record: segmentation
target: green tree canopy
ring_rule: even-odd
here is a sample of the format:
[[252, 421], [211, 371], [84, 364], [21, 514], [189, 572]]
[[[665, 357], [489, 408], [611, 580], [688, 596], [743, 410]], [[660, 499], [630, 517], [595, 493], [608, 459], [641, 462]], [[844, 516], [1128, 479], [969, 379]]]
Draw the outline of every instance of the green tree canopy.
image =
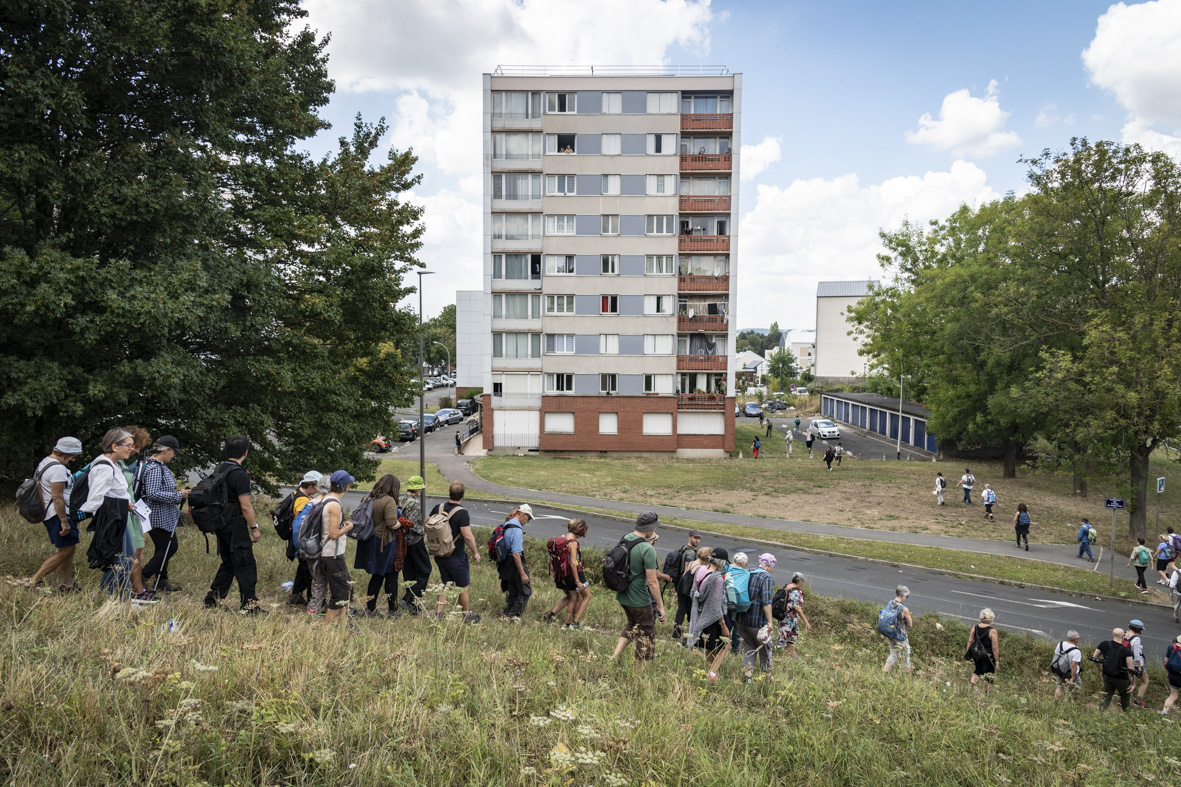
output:
[[796, 359], [789, 349], [784, 348], [772, 351], [768, 359], [769, 376], [776, 381], [779, 390], [785, 390], [790, 380], [794, 379], [796, 374]]

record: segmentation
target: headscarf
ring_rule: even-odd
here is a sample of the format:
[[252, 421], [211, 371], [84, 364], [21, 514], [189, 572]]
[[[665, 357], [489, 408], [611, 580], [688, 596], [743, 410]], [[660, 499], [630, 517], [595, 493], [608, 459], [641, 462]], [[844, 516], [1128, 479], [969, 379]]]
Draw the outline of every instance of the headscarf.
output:
[[758, 556], [758, 563], [760, 568], [773, 568], [777, 561], [775, 556], [770, 553], [764, 553]]

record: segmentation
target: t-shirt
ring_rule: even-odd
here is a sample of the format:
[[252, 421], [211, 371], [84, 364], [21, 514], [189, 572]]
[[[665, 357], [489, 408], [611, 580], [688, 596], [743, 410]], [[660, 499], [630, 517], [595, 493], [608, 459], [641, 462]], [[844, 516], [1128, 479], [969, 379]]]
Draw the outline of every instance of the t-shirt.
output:
[[40, 477], [39, 483], [42, 500], [45, 510], [45, 520], [58, 516], [57, 511], [52, 501], [52, 494], [51, 485], [56, 482], [65, 483], [64, 492], [64, 500], [67, 510], [73, 484], [73, 475], [65, 465], [50, 457], [46, 457], [38, 464], [36, 471], [46, 468]]
[[1149, 565], [1151, 558], [1151, 553], [1144, 545], [1139, 545], [1134, 548], [1131, 557], [1136, 565], [1145, 566]]
[[1140, 635], [1134, 634], [1126, 641], [1132, 652], [1133, 658], [1133, 664], [1138, 667], [1144, 666], [1143, 641]]
[[1168, 552], [1171, 548], [1170, 544], [1163, 540], [1158, 546], [1155, 553], [1158, 557], [1158, 559], [1168, 559]]
[[[631, 548], [629, 563], [629, 581], [627, 589], [616, 593], [617, 600], [621, 605], [631, 607], [644, 607], [650, 605], [652, 601], [647, 582], [646, 570], [650, 569], [658, 570], [658, 562], [656, 550], [652, 545], [645, 541]], [[625, 542], [643, 541], [642, 536], [632, 533], [624, 537]]]
[[[452, 515], [449, 522], [456, 550], [452, 555], [466, 555], [461, 528], [470, 526], [470, 515], [466, 508], [462, 508]], [[461, 507], [462, 503], [448, 500], [443, 503], [443, 513], [448, 513], [457, 507]], [[437, 504], [430, 512], [430, 516], [434, 516], [441, 508]]]
[[1111, 641], [1106, 641], [1099, 644], [1098, 648], [1104, 660], [1102, 667], [1103, 674], [1108, 677], [1118, 678], [1127, 677], [1126, 661], [1132, 654], [1131, 649], [1119, 642]]
[[971, 474], [965, 474], [961, 479], [961, 483], [964, 489], [971, 489], [974, 487], [974, 483], [975, 479]]
[[238, 498], [242, 495], [249, 495], [251, 491], [251, 485], [249, 473], [237, 462], [226, 460], [222, 465], [230, 465], [224, 480], [231, 500], [237, 511], [233, 516], [234, 524], [245, 523]]
[[[325, 509], [322, 515], [321, 524], [322, 557], [328, 557], [345, 556], [347, 548], [347, 532], [334, 539], [330, 537], [329, 507]], [[343, 508], [335, 498], [329, 497], [324, 500], [322, 505], [329, 506], [335, 504], [343, 518]]]
[[1060, 654], [1065, 654], [1068, 665], [1075, 664], [1081, 664], [1082, 653], [1080, 648], [1074, 643], [1067, 641], [1060, 642], [1055, 651], [1055, 658]]

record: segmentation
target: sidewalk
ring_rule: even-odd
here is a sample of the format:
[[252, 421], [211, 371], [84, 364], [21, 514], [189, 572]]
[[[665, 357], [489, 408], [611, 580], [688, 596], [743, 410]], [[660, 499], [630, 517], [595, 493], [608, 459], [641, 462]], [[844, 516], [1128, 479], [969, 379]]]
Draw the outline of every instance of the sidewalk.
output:
[[1077, 558], [1078, 545], [1030, 543], [1030, 551], [1019, 550], [1012, 541], [987, 540], [883, 530], [722, 513], [596, 498], [504, 486], [486, 481], [473, 472], [469, 463], [477, 457], [452, 454], [427, 458], [436, 463], [446, 478], [453, 481], [462, 481], [469, 493], [486, 492], [526, 502], [541, 502], [616, 511], [629, 516], [648, 509], [660, 515], [694, 521], [723, 523], [763, 529], [824, 535], [844, 538], [896, 543], [1018, 558], [1098, 571], [1108, 552], [1096, 544], [1096, 562], [1091, 564]]

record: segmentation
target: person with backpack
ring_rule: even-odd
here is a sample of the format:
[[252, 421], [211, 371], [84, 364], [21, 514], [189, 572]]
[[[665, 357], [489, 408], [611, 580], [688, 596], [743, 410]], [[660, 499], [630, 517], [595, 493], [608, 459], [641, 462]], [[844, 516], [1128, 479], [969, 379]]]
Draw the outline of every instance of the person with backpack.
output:
[[813, 445], [815, 437], [810, 429], [805, 435], [805, 440], [806, 446], [809, 452], [809, 459], [814, 458]]
[[[132, 433], [122, 428], [113, 428], [106, 433], [101, 442], [102, 454], [91, 461], [75, 479], [71, 493], [70, 508], [76, 511], [75, 518], [79, 520], [94, 517], [88, 528], [93, 534], [87, 554], [89, 566], [103, 572], [102, 588], [114, 591], [126, 586], [134, 558], [133, 549], [129, 557], [127, 548], [130, 544], [128, 534], [132, 511], [131, 487], [119, 464], [135, 454], [135, 444]], [[134, 600], [148, 600], [137, 596]]]
[[[293, 494], [289, 522], [285, 521], [282, 525], [277, 524], [277, 528], [282, 527], [285, 532], [289, 531], [287, 553], [289, 558], [296, 561], [297, 567], [291, 590], [287, 601], [289, 605], [310, 607], [309, 600], [316, 595], [313, 586], [312, 567], [299, 555], [298, 536], [299, 528], [306, 514], [305, 509], [319, 501], [321, 497], [320, 482], [324, 475], [311, 469], [303, 477]], [[317, 612], [326, 594], [326, 586], [322, 586], [319, 593], [319, 602], [316, 607]]]
[[773, 580], [768, 570], [775, 562], [774, 555], [764, 554], [759, 557], [759, 564], [757, 568], [750, 570], [747, 591], [749, 605], [746, 610], [739, 610], [736, 614], [736, 626], [741, 642], [745, 682], [751, 683], [756, 660], [765, 677], [772, 680], [772, 651], [774, 647], [776, 626], [772, 614]]
[[533, 591], [530, 578], [525, 561], [523, 535], [523, 529], [532, 519], [532, 508], [527, 504], [522, 504], [510, 514], [509, 518], [503, 525], [502, 537], [504, 553], [503, 559], [498, 560], [498, 571], [501, 589], [505, 594], [505, 605], [501, 616], [506, 620], [518, 622], [523, 614]]
[[234, 581], [237, 580], [240, 597], [240, 611], [246, 614], [264, 614], [256, 595], [257, 567], [253, 552], [253, 544], [258, 542], [261, 536], [251, 499], [251, 485], [250, 476], [243, 466], [250, 448], [250, 439], [242, 434], [227, 438], [224, 447], [225, 460], [214, 470], [214, 487], [222, 487], [215, 492], [215, 496], [223, 496], [229, 501], [227, 517], [215, 534], [220, 564], [203, 602], [205, 609], [212, 609], [227, 596]]
[[960, 480], [958, 485], [963, 489], [963, 503], [969, 506], [973, 505], [971, 498], [971, 492], [974, 487], [975, 479], [971, 473], [969, 468], [965, 468], [964, 473]]
[[790, 582], [780, 590], [783, 595], [781, 611], [782, 617], [779, 623], [777, 632], [776, 647], [784, 650], [787, 657], [794, 656], [800, 630], [800, 622], [802, 621], [806, 630], [811, 631], [811, 627], [803, 611], [804, 599], [802, 592], [802, 587], [806, 580], [804, 575], [800, 572], [794, 572]]
[[823, 461], [825, 462], [828, 471], [832, 471], [832, 464], [835, 457], [835, 449], [830, 445], [826, 445], [826, 449], [823, 455]]
[[584, 519], [570, 519], [565, 536], [550, 539], [547, 546], [550, 556], [549, 567], [557, 588], [565, 594], [550, 611], [543, 615], [543, 620], [549, 624], [559, 612], [566, 610], [563, 630], [576, 630], [581, 628], [580, 621], [590, 597], [589, 585], [586, 581], [583, 567], [580, 560], [580, 539], [587, 535], [588, 526]]
[[1123, 643], [1124, 631], [1120, 627], [1113, 630], [1111, 640], [1100, 643], [1093, 653], [1091, 659], [1100, 663], [1105, 700], [1102, 706], [1105, 710], [1110, 706], [1112, 698], [1118, 693], [1121, 710], [1126, 712], [1129, 707], [1132, 684], [1131, 675], [1133, 671], [1133, 658], [1131, 649]]
[[353, 522], [344, 517], [342, 498], [356, 480], [347, 471], [337, 470], [330, 475], [330, 490], [320, 505], [321, 547], [318, 564], [322, 569], [329, 588], [329, 603], [325, 618], [326, 626], [345, 619], [350, 600], [352, 583], [346, 560], [347, 535], [353, 528]]
[[1091, 544], [1097, 540], [1097, 533], [1091, 525], [1086, 517], [1082, 517], [1081, 524], [1076, 539], [1079, 544], [1079, 551], [1077, 557], [1081, 559], [1085, 553], [1089, 561], [1093, 563], [1095, 559], [1091, 551]]
[[25, 584], [30, 587], [37, 587], [47, 575], [57, 570], [60, 576], [59, 592], [73, 592], [77, 590], [74, 579], [74, 556], [79, 539], [78, 522], [71, 515], [69, 504], [74, 478], [67, 466], [83, 453], [81, 441], [73, 437], [63, 437], [57, 441], [51, 452], [36, 467], [29, 492], [40, 505], [41, 520], [56, 551], [44, 561], [35, 573]]
[[1173, 560], [1175, 556], [1173, 549], [1171, 539], [1164, 533], [1158, 535], [1159, 542], [1154, 555], [1156, 559], [1156, 569], [1162, 579], [1157, 580], [1157, 584], [1164, 586], [1168, 586], [1168, 576], [1167, 572], [1168, 566]]
[[399, 612], [398, 603], [398, 571], [397, 562], [398, 546], [397, 541], [401, 537], [397, 503], [400, 496], [400, 481], [396, 476], [387, 473], [377, 480], [367, 497], [372, 503], [370, 516], [373, 526], [373, 534], [364, 540], [358, 537], [353, 569], [364, 570], [369, 576], [366, 597], [366, 615], [372, 617], [377, 615], [377, 603], [384, 584], [389, 618], [396, 617]]
[[941, 472], [937, 472], [935, 482], [934, 495], [936, 496], [937, 506], [945, 506], [944, 495], [947, 484], [946, 480]]
[[1168, 585], [1170, 592], [1170, 601], [1172, 606], [1174, 622], [1181, 623], [1181, 568], [1179, 568], [1176, 561], [1170, 565], [1170, 576]]
[[1137, 546], [1133, 548], [1126, 567], [1131, 567], [1135, 562], [1135, 567], [1137, 574], [1136, 586], [1141, 588], [1141, 594], [1148, 594], [1148, 590], [1145, 578], [1145, 572], [1151, 561], [1151, 552], [1145, 545], [1145, 538], [1139, 537]]
[[883, 668], [883, 673], [889, 673], [895, 664], [901, 662], [903, 667], [908, 670], [911, 668], [911, 650], [908, 639], [908, 627], [914, 627], [914, 622], [909, 610], [905, 605], [910, 593], [908, 587], [901, 585], [896, 588], [896, 597], [879, 613], [878, 630], [889, 642], [889, 654]]
[[1029, 551], [1028, 537], [1031, 521], [1027, 505], [1023, 502], [1018, 504], [1014, 516], [1013, 523], [1016, 535], [1016, 539], [1017, 547], [1020, 548], [1023, 540], [1025, 544], [1025, 551]]
[[983, 491], [981, 497], [985, 510], [984, 517], [990, 521], [995, 521], [993, 508], [997, 503], [997, 499], [995, 493], [991, 488], [990, 484], [986, 483]]
[[1170, 692], [1164, 703], [1161, 715], [1167, 717], [1181, 693], [1181, 635], [1178, 635], [1168, 647], [1165, 656], [1165, 666]]
[[727, 601], [725, 585], [725, 572], [729, 559], [728, 551], [722, 548], [715, 548], [712, 553], [706, 566], [697, 569], [694, 580], [693, 597], [693, 608], [687, 640], [692, 643], [704, 637], [706, 667], [709, 680], [714, 681], [718, 680], [718, 671], [727, 651], [724, 643], [731, 635], [726, 619]]
[[[441, 583], [454, 585], [459, 591], [458, 602], [463, 613], [463, 622], [474, 624], [480, 622], [480, 616], [470, 612], [470, 568], [466, 549], [470, 549], [477, 565], [481, 559], [471, 528], [470, 514], [461, 504], [465, 494], [465, 486], [460, 482], [452, 482], [449, 487], [449, 500], [433, 508], [425, 526], [426, 530], [425, 540], [439, 570]], [[445, 614], [446, 590], [440, 594], [436, 613], [441, 618]], [[436, 529], [447, 528], [438, 535]]]
[[1144, 628], [1143, 622], [1138, 619], [1132, 619], [1129, 624], [1124, 643], [1132, 650], [1133, 660], [1132, 687], [1130, 693], [1135, 691], [1138, 686], [1137, 696], [1131, 700], [1132, 704], [1141, 709], [1146, 708], [1144, 697], [1148, 687], [1149, 679], [1146, 667], [1142, 635]]
[[1077, 631], [1072, 630], [1067, 632], [1066, 639], [1056, 646], [1051, 664], [1051, 671], [1056, 680], [1055, 700], [1060, 699], [1063, 695], [1065, 689], [1078, 696], [1081, 686], [1081, 677], [1080, 673], [1082, 654], [1079, 644], [1080, 636]]
[[971, 631], [964, 659], [974, 662], [974, 670], [970, 680], [972, 686], [976, 686], [982, 677], [985, 683], [984, 690], [987, 692], [994, 682], [996, 672], [999, 662], [999, 650], [998, 633], [992, 625], [996, 616], [990, 608], [984, 608], [979, 615], [979, 622]]
[[672, 635], [674, 640], [680, 640], [684, 621], [688, 618], [692, 605], [692, 600], [690, 594], [682, 591], [681, 582], [687, 566], [696, 559], [701, 537], [699, 531], [691, 531], [688, 536], [686, 544], [677, 550], [670, 550], [666, 556], [664, 566], [664, 573], [670, 576], [672, 584], [676, 592], [677, 604]]
[[761, 443], [759, 438], [757, 435], [752, 442], [752, 458], [758, 459], [759, 453], [761, 447]]
[[1172, 548], [1174, 559], [1179, 556], [1181, 556], [1181, 534], [1174, 533], [1174, 528], [1170, 526], [1166, 528], [1166, 535]]
[[785, 438], [786, 448], [786, 458], [790, 459], [794, 443], [794, 434], [792, 430], [787, 430]]
[[611, 658], [616, 663], [630, 642], [635, 642], [635, 663], [640, 667], [655, 658], [655, 620], [665, 621], [663, 598], [659, 591], [657, 554], [653, 544], [660, 522], [655, 512], [645, 512], [638, 515], [633, 532], [625, 535], [604, 559], [604, 582], [608, 588], [616, 590], [616, 599], [625, 613], [625, 622]]
[[143, 462], [142, 479], [142, 498], [152, 507], [148, 534], [154, 545], [154, 555], [142, 569], [142, 580], [145, 584], [154, 578], [153, 589], [170, 593], [179, 592], [182, 588], [169, 582], [168, 567], [177, 550], [179, 544], [176, 534], [180, 513], [179, 506], [189, 497], [190, 489], [177, 490], [175, 478], [167, 465], [180, 453], [180, 444], [174, 436], [166, 435], [156, 439], [150, 450], [148, 458]]
[[417, 615], [422, 608], [421, 600], [429, 581], [432, 571], [430, 557], [423, 540], [424, 536], [424, 520], [421, 504], [421, 493], [425, 488], [425, 483], [422, 477], [416, 475], [409, 478], [406, 484], [406, 490], [399, 501], [402, 516], [412, 524], [411, 528], [402, 530], [406, 541], [406, 552], [403, 570], [403, 579], [407, 584], [400, 606], [412, 615]]

